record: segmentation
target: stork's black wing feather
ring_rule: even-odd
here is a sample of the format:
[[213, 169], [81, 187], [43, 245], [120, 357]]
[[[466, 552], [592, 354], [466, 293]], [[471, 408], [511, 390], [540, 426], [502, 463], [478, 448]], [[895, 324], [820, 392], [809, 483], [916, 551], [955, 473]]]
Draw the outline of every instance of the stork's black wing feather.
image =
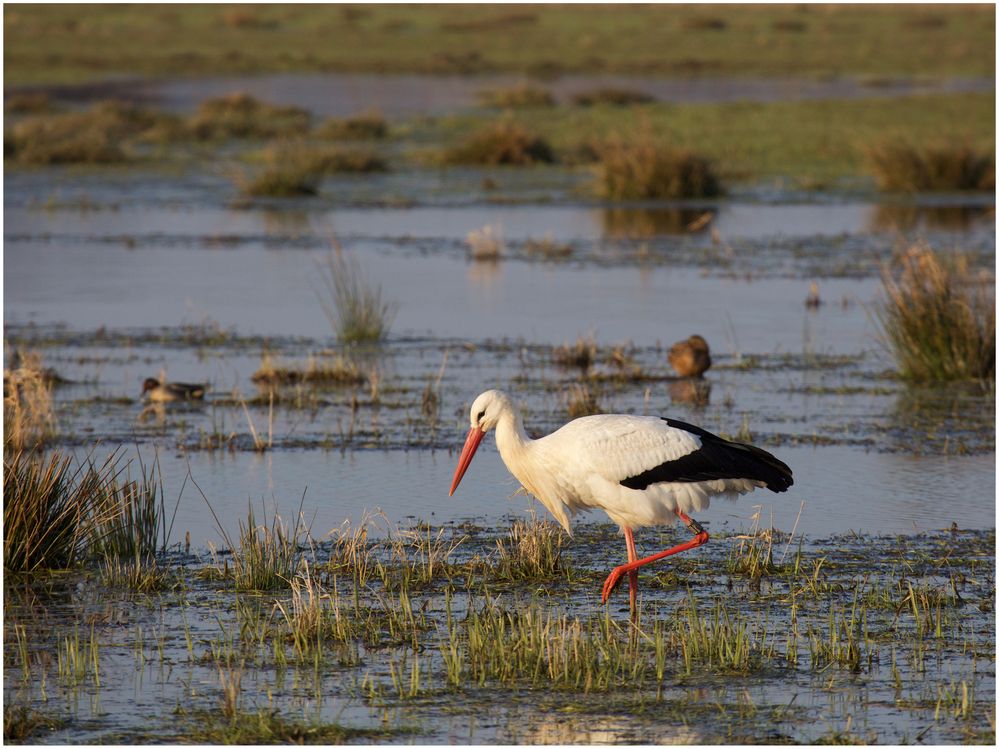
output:
[[764, 482], [767, 487], [775, 492], [784, 492], [794, 483], [791, 468], [771, 454], [752, 445], [726, 440], [699, 427], [672, 418], [663, 418], [669, 425], [696, 435], [701, 441], [700, 448], [677, 459], [669, 461], [621, 481], [621, 485], [631, 489], [644, 490], [650, 485], [663, 482], [694, 482], [721, 479], [749, 479]]

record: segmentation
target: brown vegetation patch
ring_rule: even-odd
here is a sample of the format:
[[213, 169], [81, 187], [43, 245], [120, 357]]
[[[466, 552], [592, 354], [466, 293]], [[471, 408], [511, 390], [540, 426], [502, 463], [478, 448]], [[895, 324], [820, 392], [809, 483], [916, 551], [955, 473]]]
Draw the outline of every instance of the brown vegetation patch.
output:
[[446, 151], [443, 158], [445, 163], [454, 164], [502, 165], [528, 165], [540, 163], [552, 163], [556, 160], [553, 150], [547, 141], [517, 123], [504, 120], [478, 130], [462, 143]]

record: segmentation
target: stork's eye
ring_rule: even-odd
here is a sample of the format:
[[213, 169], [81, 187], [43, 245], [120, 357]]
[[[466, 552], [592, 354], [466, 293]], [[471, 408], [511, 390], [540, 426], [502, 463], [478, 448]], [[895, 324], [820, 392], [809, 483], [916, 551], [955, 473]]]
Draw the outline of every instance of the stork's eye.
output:
[[483, 411], [480, 411], [476, 418], [476, 423], [480, 423], [484, 417], [486, 413], [484, 409]]

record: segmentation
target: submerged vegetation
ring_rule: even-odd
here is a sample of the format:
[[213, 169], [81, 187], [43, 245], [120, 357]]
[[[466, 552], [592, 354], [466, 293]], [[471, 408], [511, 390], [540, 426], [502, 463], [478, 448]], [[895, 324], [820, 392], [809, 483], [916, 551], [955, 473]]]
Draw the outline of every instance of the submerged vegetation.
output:
[[900, 374], [907, 379], [918, 382], [943, 382], [959, 380], [995, 381], [995, 278], [973, 273], [967, 255], [934, 251], [924, 246], [914, 246], [903, 252], [896, 270], [886, 269], [883, 277], [884, 299], [876, 310], [882, 337], [895, 357]]

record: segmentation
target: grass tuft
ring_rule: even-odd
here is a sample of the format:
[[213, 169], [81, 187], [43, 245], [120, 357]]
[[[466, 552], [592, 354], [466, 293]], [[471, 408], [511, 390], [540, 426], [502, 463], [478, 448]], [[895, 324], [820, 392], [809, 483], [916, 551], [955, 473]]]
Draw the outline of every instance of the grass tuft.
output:
[[127, 143], [138, 140], [161, 140], [175, 136], [183, 130], [180, 121], [173, 116], [146, 110], [136, 106], [115, 101], [107, 101], [98, 104], [89, 110], [51, 114], [40, 114], [27, 117], [6, 130], [4, 134], [4, 155], [22, 164], [32, 165], [79, 164], [109, 164], [126, 162], [132, 157]]
[[574, 344], [565, 343], [554, 348], [551, 354], [556, 365], [567, 369], [578, 368], [584, 375], [596, 361], [598, 348], [595, 338], [592, 334], [588, 336], [579, 336]]
[[478, 98], [485, 106], [509, 109], [518, 108], [534, 108], [554, 106], [556, 102], [554, 97], [548, 89], [525, 82], [510, 87], [486, 89], [478, 93]]
[[[231, 577], [237, 589], [250, 591], [288, 588], [303, 562], [299, 546], [302, 541], [303, 529], [297, 524], [289, 531], [279, 516], [275, 515], [270, 525], [257, 523], [251, 506], [246, 521], [239, 522], [239, 543], [235, 546], [223, 531], [223, 536], [232, 552], [230, 569], [227, 562], [222, 565], [221, 572], [223, 577]], [[215, 565], [218, 571], [217, 558]]]
[[388, 122], [379, 110], [369, 110], [348, 117], [340, 118], [330, 118], [323, 122], [315, 131], [315, 135], [320, 138], [335, 140], [378, 140], [386, 138], [389, 132]]
[[383, 159], [371, 151], [358, 149], [343, 149], [327, 145], [311, 145], [303, 141], [293, 141], [272, 145], [263, 151], [264, 168], [252, 176], [238, 175], [237, 181], [243, 194], [256, 197], [291, 197], [316, 195], [322, 176], [338, 173], [365, 173], [386, 171], [388, 167]]
[[596, 395], [592, 393], [586, 384], [573, 384], [569, 389], [567, 396], [567, 412], [570, 418], [576, 418], [589, 415], [603, 413], [603, 410], [598, 401]]
[[710, 161], [694, 152], [672, 147], [658, 141], [652, 134], [650, 126], [646, 123], [632, 136], [626, 139], [616, 134], [596, 147], [599, 158], [598, 171], [598, 190], [603, 197], [614, 200], [676, 199], [714, 197], [722, 192], [721, 185]]
[[536, 239], [528, 239], [524, 244], [524, 250], [528, 255], [540, 257], [546, 260], [563, 260], [569, 258], [573, 252], [572, 243], [556, 241], [551, 235]]
[[476, 131], [462, 143], [449, 149], [444, 154], [443, 159], [446, 164], [499, 165], [520, 166], [556, 162], [554, 151], [547, 141], [517, 123], [504, 119]]
[[224, 96], [207, 100], [201, 103], [189, 123], [191, 133], [200, 140], [217, 140], [229, 138], [265, 138], [304, 135], [310, 128], [310, 115], [306, 110], [292, 106], [277, 106], [263, 102], [245, 93], [233, 93]]
[[338, 339], [345, 343], [380, 342], [386, 338], [396, 311], [396, 305], [383, 300], [380, 286], [372, 286], [365, 278], [356, 259], [347, 257], [341, 251], [332, 251], [319, 264], [319, 270], [328, 295], [320, 298], [321, 305]]
[[563, 570], [562, 551], [564, 535], [559, 525], [549, 521], [539, 521], [535, 518], [528, 522], [517, 520], [512, 526], [506, 539], [497, 539], [498, 560], [494, 572], [499, 578], [511, 580], [530, 579], [548, 579]]
[[45, 715], [30, 707], [22, 705], [5, 705], [4, 710], [3, 735], [5, 742], [17, 743], [26, 741], [35, 737], [44, 730], [53, 730], [59, 728], [63, 725], [63, 721]]
[[366, 378], [356, 363], [350, 358], [341, 354], [321, 357], [310, 356], [304, 366], [285, 365], [277, 364], [270, 354], [265, 353], [262, 358], [260, 366], [250, 379], [256, 384], [271, 386], [305, 383], [320, 385], [356, 385], [363, 384]]
[[886, 191], [919, 192], [967, 190], [995, 191], [995, 158], [993, 153], [978, 149], [969, 143], [952, 142], [917, 146], [903, 141], [880, 143], [867, 149], [866, 156], [879, 188]]
[[901, 256], [897, 274], [886, 268], [883, 274], [884, 297], [876, 310], [882, 340], [893, 354], [902, 377], [915, 382], [941, 382], [965, 380], [994, 381], [996, 332], [994, 280], [977, 276], [971, 272], [969, 257], [960, 253], [943, 254], [922, 246], [913, 246]]
[[585, 91], [575, 94], [571, 98], [572, 103], [577, 106], [588, 107], [602, 105], [624, 107], [654, 102], [655, 98], [643, 92], [629, 89], [607, 87]]
[[501, 259], [504, 253], [502, 234], [500, 230], [490, 225], [486, 225], [482, 229], [469, 232], [466, 239], [469, 250], [469, 256], [472, 260], [482, 262], [495, 262]]
[[34, 354], [27, 354], [19, 357], [19, 367], [4, 373], [4, 446], [18, 449], [35, 446], [43, 443], [57, 433], [50, 385], [52, 378], [51, 372], [43, 368], [40, 357]]
[[114, 454], [99, 468], [92, 464], [71, 468], [71, 459], [55, 452], [45, 457], [35, 452], [20, 450], [5, 450], [3, 485], [4, 569], [11, 572], [29, 572], [42, 569], [63, 569], [79, 563], [90, 553], [94, 529], [109, 524], [120, 509], [113, 501], [117, 470]]

